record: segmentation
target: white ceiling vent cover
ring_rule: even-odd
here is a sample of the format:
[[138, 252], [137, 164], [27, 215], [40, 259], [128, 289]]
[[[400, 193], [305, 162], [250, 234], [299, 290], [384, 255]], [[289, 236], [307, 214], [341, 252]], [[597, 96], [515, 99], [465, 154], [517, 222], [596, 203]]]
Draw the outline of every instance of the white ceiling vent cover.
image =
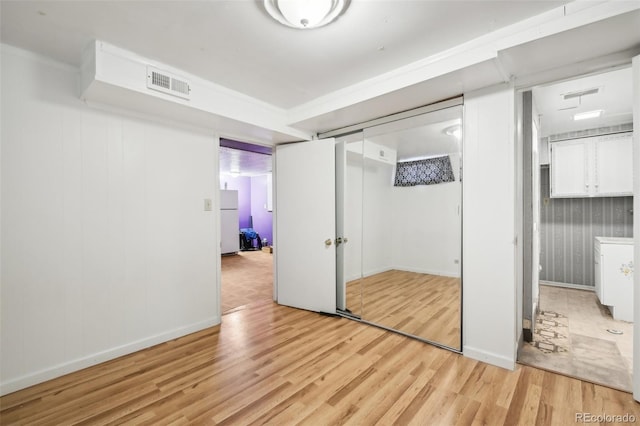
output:
[[190, 91], [191, 91], [189, 83], [183, 78], [171, 74], [153, 67], [147, 67], [147, 88], [165, 93], [185, 99], [190, 99]]

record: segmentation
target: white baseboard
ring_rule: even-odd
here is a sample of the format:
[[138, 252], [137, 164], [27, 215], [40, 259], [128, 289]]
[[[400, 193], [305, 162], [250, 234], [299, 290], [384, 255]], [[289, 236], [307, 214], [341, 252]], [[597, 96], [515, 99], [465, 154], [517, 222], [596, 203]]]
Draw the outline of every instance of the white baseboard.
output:
[[[397, 265], [384, 268], [370, 270], [363, 274], [364, 278], [386, 272], [394, 270], [410, 272], [433, 275], [449, 277], [456, 278], [460, 278], [460, 272], [444, 271], [437, 271], [411, 267], [399, 266]], [[359, 275], [357, 276], [349, 277], [347, 281], [355, 280], [361, 278]]]
[[541, 281], [543, 280], [539, 281], [540, 285], [559, 287], [574, 289], [595, 292], [595, 287], [575, 284], [567, 283], [563, 283], [547, 281]]
[[468, 346], [463, 346], [463, 355], [470, 358], [513, 371], [515, 368], [515, 359], [511, 359], [507, 357], [493, 353], [488, 352]]
[[418, 268], [407, 266], [397, 266], [392, 269], [410, 272], [425, 274], [440, 276], [455, 278], [460, 278], [460, 272], [452, 271], [443, 271], [426, 269]]
[[70, 373], [138, 351], [180, 337], [217, 325], [221, 322], [220, 316], [216, 316], [196, 323], [181, 327], [156, 335], [142, 339], [123, 345], [112, 348], [32, 373], [0, 383], [0, 396], [20, 390], [64, 375]]
[[378, 268], [369, 270], [363, 273], [363, 277], [366, 278], [375, 275], [393, 270], [394, 269], [396, 269], [392, 267], [386, 267], [382, 268]]

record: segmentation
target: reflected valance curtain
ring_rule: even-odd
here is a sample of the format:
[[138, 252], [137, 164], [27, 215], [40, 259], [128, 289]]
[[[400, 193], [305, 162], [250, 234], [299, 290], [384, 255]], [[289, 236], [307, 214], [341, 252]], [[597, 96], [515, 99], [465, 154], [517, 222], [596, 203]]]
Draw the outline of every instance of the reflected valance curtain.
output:
[[406, 187], [408, 186], [438, 184], [455, 181], [449, 156], [445, 156], [430, 158], [421, 160], [401, 162], [397, 163], [394, 186]]

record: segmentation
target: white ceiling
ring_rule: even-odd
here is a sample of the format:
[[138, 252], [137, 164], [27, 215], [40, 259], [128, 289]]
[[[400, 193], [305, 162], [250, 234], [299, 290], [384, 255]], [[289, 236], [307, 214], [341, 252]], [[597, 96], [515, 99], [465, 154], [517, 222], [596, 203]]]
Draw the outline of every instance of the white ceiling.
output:
[[74, 66], [80, 66], [82, 51], [91, 40], [98, 39], [164, 63], [282, 108], [290, 108], [453, 47], [493, 31], [564, 4], [569, 1], [514, 1], [352, 0], [349, 8], [334, 24], [315, 30], [295, 30], [276, 23], [265, 13], [261, 1], [238, 0], [184, 1], [1, 1], [1, 42], [41, 53]]
[[271, 155], [224, 147], [220, 147], [219, 152], [220, 170], [220, 174], [230, 175], [255, 176], [266, 174], [272, 172], [272, 159]]
[[[312, 31], [297, 30], [280, 25], [267, 15], [260, 0], [155, 1], [147, 0], [108, 1], [92, 0], [61, 1], [0, 0], [0, 42], [39, 53], [78, 68], [84, 48], [96, 39], [157, 62], [249, 96], [245, 105], [265, 101], [258, 109], [242, 108], [216, 115], [194, 109], [180, 112], [185, 121], [212, 128], [221, 136], [269, 145], [295, 140], [465, 94], [487, 86], [512, 81], [518, 87], [528, 87], [629, 63], [629, 58], [640, 53], [640, 2], [632, 1], [582, 0], [578, 1], [516, 0], [352, 0], [349, 9], [333, 24]], [[137, 104], [117, 90], [96, 102], [113, 102], [114, 106], [134, 110]], [[265, 109], [279, 118], [277, 125], [254, 119]], [[139, 104], [143, 111], [154, 99]]]
[[[631, 68], [625, 68], [544, 86], [534, 87], [533, 92], [533, 99], [540, 115], [540, 136], [546, 136], [568, 132], [583, 130], [628, 123], [632, 122], [632, 87]], [[582, 112], [592, 111], [602, 109], [603, 113], [600, 117], [591, 119], [577, 121], [573, 120], [574, 114]], [[598, 88], [598, 93], [583, 96], [579, 98], [564, 99], [565, 94], [578, 92]]]

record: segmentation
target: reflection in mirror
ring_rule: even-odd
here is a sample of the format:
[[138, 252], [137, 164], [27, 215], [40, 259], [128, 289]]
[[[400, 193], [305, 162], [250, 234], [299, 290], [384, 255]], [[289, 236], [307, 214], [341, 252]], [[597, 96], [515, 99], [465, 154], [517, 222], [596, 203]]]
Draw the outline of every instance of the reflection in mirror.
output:
[[461, 350], [461, 185], [460, 176], [462, 107], [458, 106], [364, 130], [362, 198], [362, 278], [359, 283], [362, 291], [362, 307], [361, 316], [363, 320], [455, 349]]
[[336, 236], [342, 240], [336, 247], [337, 263], [337, 308], [345, 314], [360, 318], [362, 309], [362, 289], [361, 285], [362, 271], [362, 223], [363, 143], [363, 134], [362, 131], [336, 139]]

